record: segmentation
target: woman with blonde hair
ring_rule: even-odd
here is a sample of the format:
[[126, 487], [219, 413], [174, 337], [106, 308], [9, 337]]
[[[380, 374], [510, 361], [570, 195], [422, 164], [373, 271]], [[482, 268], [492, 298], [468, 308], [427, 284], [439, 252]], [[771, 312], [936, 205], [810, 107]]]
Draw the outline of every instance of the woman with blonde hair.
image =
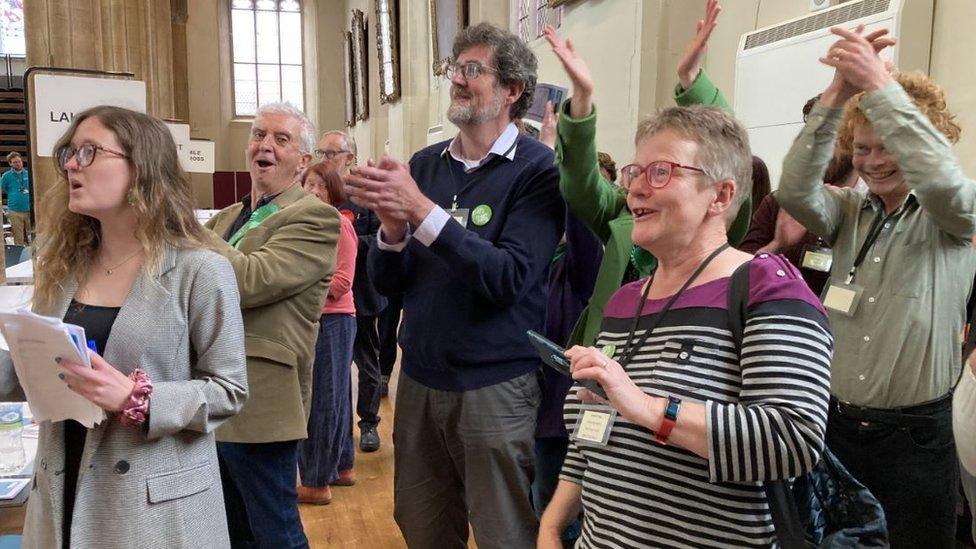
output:
[[[179, 165], [175, 144], [165, 125], [158, 119], [119, 107], [99, 106], [78, 114], [55, 148], [55, 162], [60, 175], [44, 204], [48, 215], [42, 228], [35, 272], [34, 311], [82, 326], [98, 351], [90, 353], [91, 368], [58, 359], [61, 378], [69, 388], [106, 411], [108, 418], [89, 429], [72, 420], [42, 423], [24, 532], [24, 547], [229, 547], [213, 429], [240, 410], [247, 398], [243, 330], [235, 275], [227, 260], [207, 249], [205, 232], [194, 217], [189, 181]], [[8, 352], [0, 352], [0, 400], [24, 399]]]

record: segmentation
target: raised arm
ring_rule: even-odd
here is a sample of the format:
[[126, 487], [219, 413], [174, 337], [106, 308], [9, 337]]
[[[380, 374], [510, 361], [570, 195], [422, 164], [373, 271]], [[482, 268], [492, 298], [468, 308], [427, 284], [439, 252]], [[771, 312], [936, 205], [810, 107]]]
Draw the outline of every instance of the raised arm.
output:
[[596, 115], [592, 99], [594, 86], [590, 72], [584, 60], [576, 52], [570, 40], [561, 38], [552, 27], [546, 27], [545, 36], [572, 83], [572, 97], [561, 106], [557, 125], [556, 158], [560, 173], [559, 189], [571, 211], [576, 216], [605, 243], [609, 240], [610, 234], [608, 223], [619, 216], [626, 205], [626, 192], [604, 178], [600, 174], [595, 135]]

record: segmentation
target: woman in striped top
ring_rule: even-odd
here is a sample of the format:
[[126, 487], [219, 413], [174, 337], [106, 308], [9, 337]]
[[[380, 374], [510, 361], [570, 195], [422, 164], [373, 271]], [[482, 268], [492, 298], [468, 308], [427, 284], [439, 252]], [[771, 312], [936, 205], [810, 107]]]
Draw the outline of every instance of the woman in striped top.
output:
[[[572, 438], [557, 490], [541, 521], [539, 547], [558, 547], [558, 532], [583, 509], [583, 533], [577, 547], [771, 546], [776, 538], [761, 482], [799, 476], [816, 464], [824, 446], [832, 342], [824, 310], [794, 267], [779, 255], [752, 256], [727, 247], [726, 226], [750, 190], [751, 155], [745, 129], [727, 114], [713, 107], [670, 108], [641, 123], [637, 131], [635, 163], [622, 169], [622, 181], [634, 219], [633, 241], [659, 258], [654, 276], [623, 286], [608, 303], [597, 348], [574, 347], [567, 352], [576, 380], [596, 380], [608, 399], [575, 386], [565, 401], [565, 421]], [[747, 261], [750, 277], [746, 323], [742, 342], [734, 341], [726, 307], [730, 274]]]

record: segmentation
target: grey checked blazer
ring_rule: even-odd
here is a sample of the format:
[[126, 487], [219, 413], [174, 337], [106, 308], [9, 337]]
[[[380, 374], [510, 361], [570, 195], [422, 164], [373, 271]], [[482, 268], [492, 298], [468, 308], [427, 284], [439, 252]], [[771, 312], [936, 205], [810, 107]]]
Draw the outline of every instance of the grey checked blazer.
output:
[[[126, 374], [137, 367], [143, 369], [153, 382], [149, 418], [141, 429], [123, 427], [113, 415], [88, 432], [78, 478], [70, 545], [73, 549], [152, 548], [225, 548], [229, 542], [213, 429], [240, 410], [247, 396], [243, 326], [235, 275], [227, 260], [211, 251], [167, 249], [157, 279], [142, 273], [135, 281], [115, 321], [105, 351], [105, 360]], [[64, 422], [42, 422], [23, 538], [24, 548], [61, 548], [64, 482]], [[24, 399], [8, 353], [0, 355], [0, 400]], [[56, 309], [37, 312], [62, 318], [77, 288], [77, 282], [67, 282]]]

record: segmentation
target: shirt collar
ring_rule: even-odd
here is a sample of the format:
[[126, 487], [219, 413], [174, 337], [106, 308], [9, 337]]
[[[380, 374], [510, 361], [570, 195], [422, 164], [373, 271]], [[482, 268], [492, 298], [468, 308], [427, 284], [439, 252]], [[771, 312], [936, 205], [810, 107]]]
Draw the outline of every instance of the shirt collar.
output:
[[[282, 193], [280, 192], [272, 195], [267, 195], [259, 199], [256, 205], [252, 211], [255, 211], [265, 205], [269, 203]], [[250, 203], [251, 205], [251, 194], [249, 193], [241, 199], [244, 210], [251, 210]]]
[[465, 166], [465, 172], [471, 172], [479, 168], [488, 162], [493, 155], [497, 156], [501, 156], [509, 160], [513, 160], [515, 156], [516, 143], [520, 133], [514, 123], [510, 123], [496, 140], [487, 154], [482, 158], [478, 160], [469, 160], [461, 157], [458, 150], [459, 145], [457, 136], [442, 151], [441, 156], [449, 154], [455, 160], [461, 163]]
[[[863, 199], [861, 209], [863, 210], [871, 207], [877, 210], [884, 211], [885, 207], [883, 201], [875, 194], [869, 191], [868, 190]], [[914, 190], [910, 190], [909, 194], [902, 206], [898, 209], [906, 208], [914, 202], [917, 202], [917, 197]]]

